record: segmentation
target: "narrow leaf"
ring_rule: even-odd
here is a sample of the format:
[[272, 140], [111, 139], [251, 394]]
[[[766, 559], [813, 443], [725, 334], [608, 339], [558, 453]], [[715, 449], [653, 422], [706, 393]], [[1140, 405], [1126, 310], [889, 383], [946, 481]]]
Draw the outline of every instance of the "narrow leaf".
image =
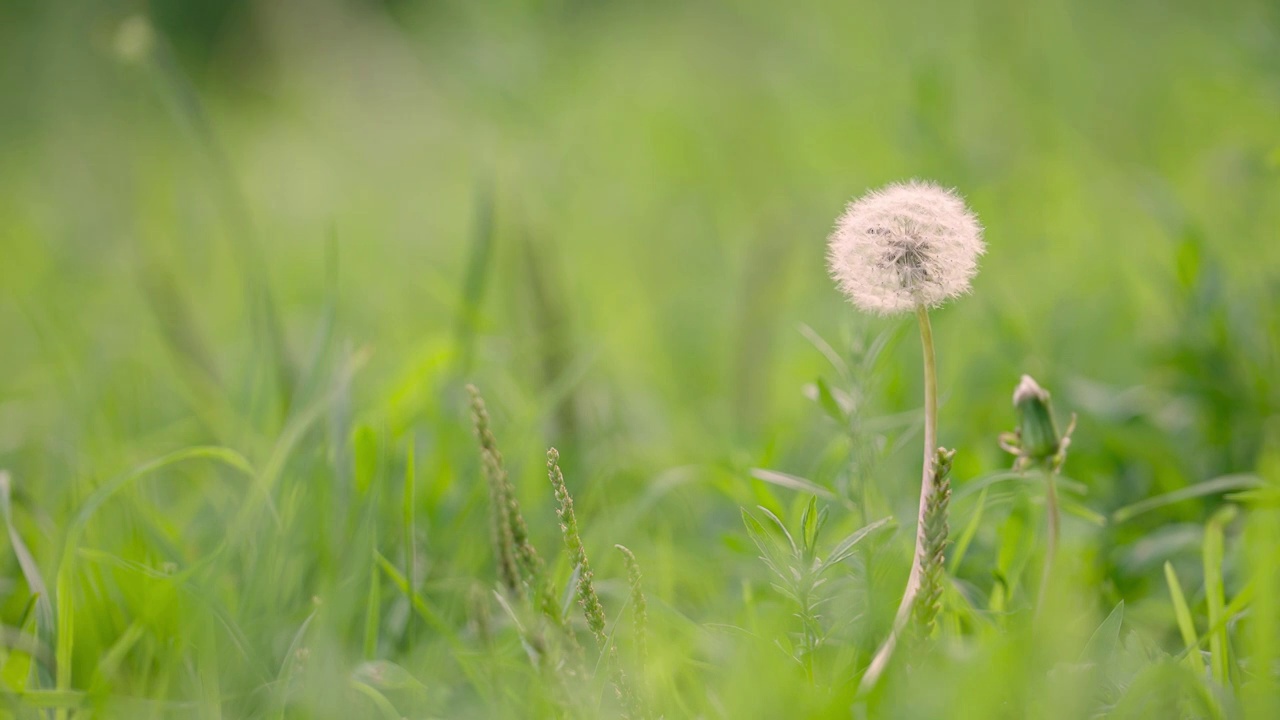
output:
[[1239, 474], [1223, 476], [1140, 501], [1116, 510], [1112, 515], [1112, 522], [1121, 523], [1148, 512], [1191, 499], [1233, 491], [1251, 490], [1262, 486], [1262, 480], [1255, 475]]
[[771, 511], [763, 506], [757, 506], [773, 524], [774, 524], [787, 540], [793, 554], [799, 555], [799, 549], [792, 536], [782, 521]]
[[831, 418], [842, 425], [848, 424], [848, 418], [844, 410], [835, 397], [829, 385], [821, 376], [815, 383], [818, 404]]
[[821, 564], [819, 572], [824, 571], [830, 567], [837, 565], [849, 556], [856, 545], [870, 534], [888, 526], [892, 522], [892, 517], [884, 517], [853, 532], [838, 544], [832, 551], [828, 559]]
[[1107, 660], [1114, 652], [1117, 645], [1124, 614], [1125, 601], [1121, 600], [1090, 638], [1081, 656], [1081, 661], [1100, 664]]
[[1203, 677], [1205, 672], [1204, 661], [1199, 649], [1193, 619], [1174, 568], [1170, 562], [1165, 562], [1164, 567], [1166, 581], [1169, 588], [1175, 616], [1184, 645], [1188, 648], [1187, 659], [1189, 664], [1199, 677]]
[[1234, 519], [1237, 509], [1233, 506], [1227, 505], [1217, 511], [1206, 525], [1202, 555], [1208, 620], [1211, 630], [1209, 645], [1213, 678], [1223, 687], [1229, 687], [1229, 644], [1226, 625], [1225, 594], [1222, 566], [1224, 551], [1224, 526]]
[[750, 473], [751, 477], [783, 488], [812, 494], [830, 500], [836, 500], [837, 498], [834, 493], [804, 478], [775, 471], [759, 468], [751, 468]]

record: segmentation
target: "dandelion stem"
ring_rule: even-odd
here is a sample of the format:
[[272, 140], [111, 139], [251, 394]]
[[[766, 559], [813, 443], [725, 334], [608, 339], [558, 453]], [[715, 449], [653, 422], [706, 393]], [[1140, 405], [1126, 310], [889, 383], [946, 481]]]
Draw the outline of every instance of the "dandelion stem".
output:
[[908, 581], [889, 636], [878, 650], [862, 679], [859, 689], [859, 694], [865, 694], [873, 689], [886, 668], [896, 646], [898, 637], [910, 618], [917, 597], [921, 589], [927, 551], [925, 523], [929, 502], [935, 490], [933, 464], [937, 448], [937, 394], [936, 363], [932, 331], [927, 309], [924, 304], [917, 304], [916, 311], [920, 330], [923, 358], [925, 423], [922, 479], [914, 557]]
[[[922, 489], [919, 514], [919, 519], [923, 520], [927, 502], [933, 491], [933, 463], [937, 449], [937, 385], [935, 353], [931, 325], [926, 307], [920, 304], [916, 309], [921, 335], [923, 360], [925, 416], [923, 460]], [[918, 571], [922, 558], [919, 544], [917, 544], [916, 565]], [[918, 538], [923, 538], [923, 524], [918, 527]]]

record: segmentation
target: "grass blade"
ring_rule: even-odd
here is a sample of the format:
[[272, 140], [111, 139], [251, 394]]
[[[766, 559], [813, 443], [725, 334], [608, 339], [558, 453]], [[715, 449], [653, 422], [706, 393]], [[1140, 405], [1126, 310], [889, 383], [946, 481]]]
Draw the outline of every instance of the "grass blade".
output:
[[1125, 604], [1122, 599], [1089, 639], [1081, 656], [1082, 661], [1100, 664], [1106, 661], [1114, 652], [1119, 640], [1119, 635], [1123, 620]]
[[[405, 575], [409, 586], [412, 590], [417, 588], [416, 569], [415, 527], [416, 472], [415, 467], [415, 449], [413, 438], [410, 436], [406, 457], [405, 481], [402, 502], [403, 531], [404, 537]], [[409, 644], [412, 648], [412, 624], [409, 629]]]
[[453, 636], [453, 628], [409, 586], [407, 580], [392, 563], [375, 550], [374, 554], [376, 563], [400, 591], [410, 598], [412, 606], [422, 619], [435, 629], [439, 631], [452, 640]]
[[371, 660], [376, 657], [380, 620], [380, 605], [381, 605], [379, 568], [377, 564], [372, 564], [370, 568], [369, 589], [367, 596], [364, 629], [363, 652], [365, 659]]
[[466, 375], [470, 369], [474, 352], [475, 337], [479, 323], [479, 313], [488, 277], [492, 269], [491, 257], [495, 236], [494, 192], [489, 182], [480, 182], [476, 191], [475, 223], [470, 252], [457, 318], [456, 340], [459, 352], [461, 374]]
[[[56, 639], [55, 662], [55, 689], [61, 692], [68, 692], [71, 688], [73, 651], [74, 647], [74, 625], [73, 574], [72, 569], [74, 565], [72, 557], [65, 557], [60, 565], [56, 582]], [[59, 708], [56, 713], [57, 720], [65, 720], [67, 716], [66, 708]]]
[[1171, 563], [1167, 561], [1164, 566], [1165, 575], [1174, 609], [1175, 616], [1184, 645], [1189, 648], [1187, 659], [1188, 663], [1199, 676], [1203, 677], [1206, 669], [1203, 658], [1198, 648], [1197, 637], [1191, 612], [1181, 588], [1177, 575]]
[[781, 533], [786, 539], [793, 555], [799, 555], [799, 549], [793, 537], [781, 519], [768, 509], [763, 506], [757, 506]]
[[840, 500], [834, 493], [804, 478], [775, 471], [759, 468], [751, 468], [750, 473], [751, 477], [777, 486], [796, 491], [812, 494], [828, 500]]
[[[20, 567], [34, 598], [36, 614], [36, 634], [38, 641], [48, 647], [53, 645], [55, 624], [54, 611], [47, 586], [34, 559], [14, 524], [13, 520], [11, 496], [11, 477], [8, 472], [0, 471], [0, 511], [3, 515], [11, 545]], [[37, 688], [47, 688], [52, 685], [47, 671], [42, 664], [37, 662], [32, 665], [36, 669]]]
[[1112, 515], [1112, 522], [1121, 523], [1143, 514], [1187, 500], [1234, 491], [1257, 489], [1262, 486], [1261, 479], [1253, 475], [1240, 474], [1223, 476], [1146, 499], [1118, 509]]
[[1237, 515], [1235, 506], [1228, 505], [1218, 510], [1211, 518], [1206, 526], [1202, 555], [1208, 620], [1211, 630], [1209, 637], [1212, 676], [1219, 685], [1225, 688], [1229, 687], [1229, 641], [1226, 624], [1224, 581], [1222, 567], [1224, 552], [1224, 527]]
[[199, 715], [202, 720], [219, 720], [222, 716], [222, 695], [217, 640], [214, 626], [207, 623], [199, 634], [198, 662], [201, 691], [200, 711]]
[[390, 701], [378, 690], [367, 684], [353, 679], [350, 685], [356, 690], [370, 699], [384, 720], [401, 720], [401, 715]]
[[956, 574], [959, 567], [966, 553], [980, 526], [985, 510], [989, 489], [989, 485], [982, 488], [977, 500], [977, 506], [973, 511], [970, 520], [954, 545], [948, 570], [952, 575]]
[[888, 526], [892, 521], [892, 517], [885, 517], [856, 530], [839, 543], [831, 552], [827, 560], [822, 563], [819, 569], [819, 573], [839, 563], [849, 556], [856, 545], [872, 533]]

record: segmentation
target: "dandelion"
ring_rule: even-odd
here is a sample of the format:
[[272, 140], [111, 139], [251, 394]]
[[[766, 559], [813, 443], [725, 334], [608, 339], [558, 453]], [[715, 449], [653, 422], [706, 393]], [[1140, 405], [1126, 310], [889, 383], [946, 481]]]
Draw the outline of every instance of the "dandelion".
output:
[[919, 324], [923, 354], [925, 416], [922, 480], [913, 566], [890, 634], [878, 651], [863, 678], [860, 690], [869, 692], [884, 671], [900, 633], [908, 621], [935, 559], [931, 554], [928, 524], [945, 527], [945, 503], [936, 502], [937, 410], [937, 392], [935, 354], [928, 310], [969, 291], [979, 256], [985, 251], [980, 224], [959, 195], [932, 182], [914, 181], [889, 185], [848, 204], [829, 239], [828, 264], [835, 282], [854, 305], [865, 311], [885, 316], [914, 310]]
[[956, 193], [933, 183], [915, 181], [893, 184], [850, 203], [838, 221], [829, 243], [828, 264], [834, 279], [853, 304], [866, 312], [887, 315], [909, 311], [921, 307], [936, 307], [947, 300], [967, 293], [977, 269], [977, 259], [985, 251], [980, 223]]

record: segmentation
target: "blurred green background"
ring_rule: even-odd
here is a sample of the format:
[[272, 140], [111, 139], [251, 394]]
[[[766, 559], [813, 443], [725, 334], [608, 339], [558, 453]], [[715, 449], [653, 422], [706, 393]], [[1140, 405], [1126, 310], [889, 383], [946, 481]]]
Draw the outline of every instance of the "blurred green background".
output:
[[[0, 5], [0, 467], [13, 473], [14, 524], [50, 586], [60, 572], [76, 598], [69, 687], [109, 715], [117, 698], [207, 699], [218, 681], [227, 717], [264, 716], [275, 701], [301, 718], [374, 712], [328, 683], [362, 661], [392, 658], [428, 688], [395, 700], [407, 716], [521, 714], [463, 680], [496, 663], [441, 639], [384, 578], [371, 654], [366, 630], [373, 547], [410, 575], [451, 626], [465, 628], [474, 587], [492, 587], [483, 484], [461, 387], [481, 387], [539, 547], [553, 559], [558, 539], [541, 453], [558, 445], [607, 602], [626, 596], [615, 541], [636, 550], [654, 607], [654, 641], [669, 656], [654, 673], [672, 717], [767, 716], [766, 708], [794, 708], [802, 688], [756, 681], [766, 660], [691, 629], [771, 613], [788, 620], [740, 523], [739, 508], [761, 504], [794, 521], [807, 497], [753, 478], [760, 467], [804, 478], [831, 492], [833, 519], [845, 532], [890, 513], [909, 526], [918, 487], [919, 349], [906, 320], [862, 317], [836, 291], [825, 270], [825, 237], [846, 201], [888, 181], [925, 177], [959, 189], [982, 220], [989, 248], [971, 295], [936, 313], [944, 444], [957, 448], [956, 487], [1009, 465], [995, 438], [1016, 423], [1008, 397], [1024, 371], [1052, 390], [1060, 417], [1080, 415], [1066, 474], [1083, 487], [1064, 532], [1075, 563], [1071, 627], [1085, 638], [1120, 599], [1129, 625], [1169, 652], [1180, 647], [1160, 566], [1172, 560], [1190, 594], [1200, 582], [1201, 525], [1220, 502], [1217, 493], [1117, 523], [1105, 518], [1135, 501], [1225, 475], [1251, 473], [1280, 438], [1280, 6], [1273, 2], [660, 2], [348, 0], [72, 2], [7, 1]], [[113, 496], [85, 529], [77, 573], [64, 573], [68, 527], [94, 491], [147, 461], [193, 445], [231, 448], [256, 469], [249, 485], [233, 470], [199, 461], [166, 467]], [[956, 573], [978, 606], [992, 593], [1011, 516], [1040, 522], [1034, 487], [1004, 492]], [[862, 561], [859, 652], [874, 646], [905, 578], [910, 532], [901, 530]], [[31, 576], [5, 554], [2, 621], [20, 629], [30, 616]], [[813, 399], [820, 378], [853, 410], [845, 427]], [[406, 453], [415, 449], [416, 484], [405, 502]], [[972, 495], [956, 501], [954, 528], [973, 515]], [[290, 667], [300, 642], [312, 648], [305, 671]], [[1005, 707], [994, 689], [968, 712]], [[523, 659], [512, 644], [494, 655], [514, 669]]]

